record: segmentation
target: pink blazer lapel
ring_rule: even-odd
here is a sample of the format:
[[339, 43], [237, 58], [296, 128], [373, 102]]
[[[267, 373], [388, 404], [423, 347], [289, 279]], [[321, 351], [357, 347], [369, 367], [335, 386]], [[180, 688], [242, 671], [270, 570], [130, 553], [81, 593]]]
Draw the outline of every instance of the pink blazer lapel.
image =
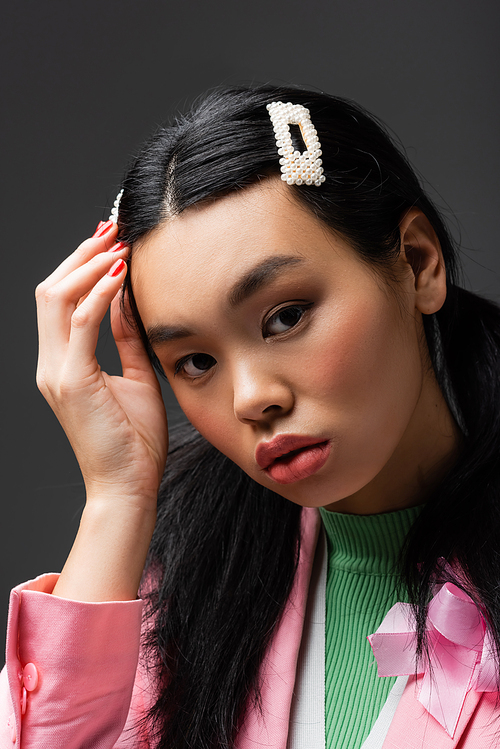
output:
[[470, 691], [467, 695], [454, 736], [451, 738], [444, 729], [425, 709], [417, 699], [418, 679], [410, 677], [395, 714], [382, 749], [493, 749], [500, 746], [500, 728], [498, 708], [496, 701], [498, 697], [497, 693], [483, 693]]
[[261, 669], [261, 682], [262, 712], [253, 706], [249, 708], [244, 724], [237, 738], [236, 745], [238, 749], [286, 749], [291, 705], [296, 675], [297, 660], [301, 641], [309, 583], [320, 525], [319, 511], [311, 508], [304, 508], [302, 512], [301, 533], [301, 547], [298, 567], [291, 595], [277, 631], [273, 639]]

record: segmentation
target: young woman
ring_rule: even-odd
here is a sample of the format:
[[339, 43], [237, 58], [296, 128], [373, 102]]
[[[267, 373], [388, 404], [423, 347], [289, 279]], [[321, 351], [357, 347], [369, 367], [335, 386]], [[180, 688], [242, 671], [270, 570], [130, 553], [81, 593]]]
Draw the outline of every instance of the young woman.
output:
[[[496, 305], [459, 287], [456, 253], [445, 226], [408, 164], [379, 123], [353, 103], [320, 93], [268, 87], [216, 91], [171, 127], [161, 128], [144, 147], [125, 178], [115, 220], [104, 224], [37, 288], [40, 337], [38, 384], [67, 433], [80, 464], [88, 498], [74, 546], [60, 576], [46, 575], [16, 588], [12, 594], [0, 718], [1, 747], [114, 747], [330, 749], [492, 747], [498, 745], [499, 544], [500, 436], [500, 311]], [[124, 375], [114, 378], [101, 371], [94, 355], [99, 325], [109, 305]], [[167, 423], [154, 367], [167, 378], [192, 426], [174, 434], [167, 463]]]

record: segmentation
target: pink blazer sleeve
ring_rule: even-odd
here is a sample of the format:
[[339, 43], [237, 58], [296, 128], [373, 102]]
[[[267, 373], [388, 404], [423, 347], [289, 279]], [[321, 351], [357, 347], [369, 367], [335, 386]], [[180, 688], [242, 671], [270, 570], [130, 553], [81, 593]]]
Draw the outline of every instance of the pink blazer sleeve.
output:
[[[141, 627], [142, 601], [90, 603], [81, 603], [50, 595], [58, 575], [45, 575], [15, 588], [11, 594], [7, 634], [6, 665], [0, 676], [0, 746], [5, 749], [10, 746], [21, 749], [114, 749], [136, 749], [148, 745], [135, 733], [135, 721], [143, 708], [144, 686], [138, 674], [138, 661]], [[131, 708], [132, 693], [135, 700]]]

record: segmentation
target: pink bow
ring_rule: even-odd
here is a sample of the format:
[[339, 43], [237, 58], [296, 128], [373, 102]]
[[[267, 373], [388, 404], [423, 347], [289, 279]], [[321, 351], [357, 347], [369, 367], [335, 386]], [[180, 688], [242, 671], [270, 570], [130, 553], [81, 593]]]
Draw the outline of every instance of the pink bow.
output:
[[[482, 615], [470, 597], [454, 584], [446, 582], [428, 605], [428, 631], [429, 659], [419, 663], [417, 674], [424, 674], [418, 699], [424, 707], [443, 727], [452, 739], [453, 738], [467, 692], [471, 689], [483, 692], [497, 691], [497, 669], [494, 648]], [[415, 623], [410, 603], [397, 603], [390, 610], [375, 633], [367, 636], [378, 664], [378, 676], [393, 676], [416, 673], [415, 638]]]

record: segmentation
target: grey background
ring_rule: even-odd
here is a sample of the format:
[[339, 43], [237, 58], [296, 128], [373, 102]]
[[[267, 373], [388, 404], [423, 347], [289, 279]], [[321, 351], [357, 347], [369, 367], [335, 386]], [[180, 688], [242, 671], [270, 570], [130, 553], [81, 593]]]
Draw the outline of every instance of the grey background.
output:
[[[388, 123], [405, 144], [411, 161], [428, 182], [431, 193], [449, 217], [455, 236], [461, 236], [468, 287], [500, 300], [500, 257], [496, 246], [499, 185], [498, 102], [500, 7], [496, 1], [428, 0], [413, 3], [384, 0], [290, 0], [239, 2], [164, 2], [151, 0], [19, 0], [4, 5], [0, 26], [2, 162], [2, 391], [2, 510], [0, 528], [0, 628], [4, 625], [8, 591], [12, 585], [42, 572], [59, 570], [72, 542], [84, 498], [79, 471], [63, 433], [35, 386], [36, 338], [33, 288], [107, 216], [127, 160], [154, 126], [208, 88], [223, 83], [274, 81], [307, 85], [355, 99]], [[98, 351], [103, 367], [116, 372], [118, 367], [109, 332], [104, 324]]]

